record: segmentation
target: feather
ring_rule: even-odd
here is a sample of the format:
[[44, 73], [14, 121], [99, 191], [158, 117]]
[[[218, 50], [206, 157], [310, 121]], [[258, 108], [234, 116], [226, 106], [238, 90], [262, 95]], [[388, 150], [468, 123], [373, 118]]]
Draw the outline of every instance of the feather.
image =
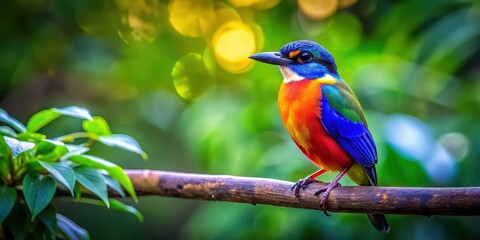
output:
[[320, 120], [328, 134], [341, 146], [344, 151], [352, 157], [356, 162], [362, 166], [369, 178], [369, 181], [375, 185], [377, 184], [377, 179], [374, 166], [378, 159], [376, 147], [371, 134], [367, 126], [366, 121], [361, 108], [354, 94], [343, 81], [339, 81], [336, 85], [322, 85], [321, 89], [323, 97], [321, 100], [321, 110], [322, 116]]

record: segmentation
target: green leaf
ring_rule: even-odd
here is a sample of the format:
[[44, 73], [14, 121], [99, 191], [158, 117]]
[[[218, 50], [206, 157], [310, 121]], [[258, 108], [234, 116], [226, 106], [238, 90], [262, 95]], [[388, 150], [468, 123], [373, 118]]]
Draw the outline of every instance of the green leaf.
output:
[[140, 212], [135, 208], [131, 206], [125, 204], [118, 200], [114, 199], [109, 199], [110, 204], [111, 208], [117, 210], [121, 211], [135, 215], [140, 222], [143, 222], [143, 216], [141, 212]]
[[98, 136], [105, 136], [112, 135], [108, 124], [105, 119], [99, 116], [95, 116], [92, 121], [88, 120], [84, 120], [82, 126], [83, 124], [83, 128], [86, 132], [94, 134]]
[[37, 158], [38, 160], [49, 161], [55, 161], [57, 160], [68, 152], [68, 148], [65, 146], [63, 142], [56, 141], [47, 139], [43, 139], [37, 144], [36, 151]]
[[10, 213], [15, 203], [17, 196], [16, 190], [13, 188], [8, 187], [0, 186], [0, 224], [3, 223], [3, 222]]
[[28, 208], [25, 204], [15, 204], [11, 212], [7, 218], [1, 226], [4, 233], [8, 231], [13, 235], [13, 239], [26, 239], [26, 238], [33, 226], [33, 222], [30, 221], [30, 214]]
[[102, 174], [102, 175], [105, 179], [105, 181], [108, 187], [109, 187], [116, 192], [122, 197], [125, 197], [125, 194], [122, 187], [121, 186], [116, 180], [111, 177], [112, 176]]
[[135, 201], [138, 201], [136, 194], [130, 179], [125, 173], [122, 168], [115, 164], [107, 161], [101, 158], [89, 155], [74, 155], [68, 159], [72, 161], [81, 165], [85, 165], [93, 167], [97, 169], [102, 169], [107, 171], [109, 175], [119, 182], [122, 187], [130, 194]]
[[127, 135], [121, 134], [113, 134], [115, 135], [107, 136], [100, 136], [98, 140], [99, 141], [104, 144], [109, 146], [121, 148], [128, 151], [136, 153], [140, 155], [145, 159], [149, 158], [148, 157], [147, 154], [143, 151], [137, 141], [131, 137]]
[[40, 165], [42, 165], [53, 177], [56, 180], [62, 184], [71, 192], [72, 196], [74, 196], [74, 192], [73, 192], [75, 184], [75, 174], [73, 170], [68, 164], [67, 162], [50, 162], [38, 161]]
[[[138, 210], [131, 206], [125, 204], [118, 200], [110, 198], [109, 201], [111, 208], [117, 210], [135, 215], [140, 222], [143, 222], [144, 219], [142, 214]], [[97, 200], [91, 199], [85, 199], [85, 198], [80, 201], [83, 203], [85, 203], [100, 206], [104, 206], [103, 202]]]
[[49, 204], [38, 216], [38, 218], [48, 231], [48, 239], [56, 239], [57, 225], [56, 211], [52, 204]]
[[3, 135], [4, 135], [15, 138], [17, 135], [15, 131], [11, 128], [7, 126], [0, 126], [0, 134]]
[[24, 132], [26, 131], [26, 127], [21, 123], [14, 118], [10, 116], [9, 115], [7, 112], [0, 108], [0, 121], [4, 122], [10, 125], [20, 132]]
[[27, 171], [35, 171], [42, 170], [45, 168], [41, 166], [38, 161], [30, 161], [28, 162], [24, 165], [27, 169]]
[[107, 191], [107, 187], [104, 179], [100, 173], [96, 169], [89, 167], [81, 166], [74, 168], [75, 175], [78, 182], [87, 189], [91, 192], [99, 197], [105, 204], [109, 208], [108, 196]]
[[9, 162], [7, 156], [8, 155], [0, 154], [0, 184], [2, 184], [8, 181], [10, 173], [9, 164]]
[[8, 147], [11, 149], [13, 157], [15, 158], [16, 157], [21, 153], [33, 148], [35, 145], [34, 143], [28, 142], [20, 141], [14, 138], [9, 138], [11, 137], [4, 136], [3, 138]]
[[48, 109], [38, 112], [31, 117], [27, 123], [27, 130], [30, 132], [35, 132], [57, 118], [61, 116], [61, 114], [57, 112], [53, 109]]
[[10, 166], [9, 168], [10, 163], [9, 159], [10, 157], [8, 147], [3, 138], [0, 138], [0, 184], [5, 183], [7, 182], [10, 177]]
[[80, 119], [84, 119], [93, 120], [93, 119], [88, 109], [83, 107], [73, 106], [69, 106], [71, 107], [59, 108], [53, 108], [55, 111], [65, 116], [69, 116], [74, 117]]
[[37, 147], [36, 154], [40, 154], [42, 155], [47, 154], [54, 150], [57, 147], [64, 147], [66, 148], [63, 142], [47, 139], [43, 139], [38, 143]]
[[51, 201], [54, 195], [56, 190], [56, 186], [54, 180], [49, 176], [45, 176], [35, 173], [29, 172], [24, 178], [22, 183], [24, 194], [25, 200], [30, 210], [32, 217], [32, 221]]
[[65, 146], [67, 147], [68, 151], [69, 152], [65, 154], [59, 159], [62, 161], [68, 159], [70, 156], [75, 155], [81, 155], [89, 151], [91, 149], [82, 145], [76, 145], [66, 144]]
[[38, 133], [28, 132], [24, 132], [17, 134], [17, 139], [23, 141], [28, 141], [37, 143], [41, 141], [42, 139], [46, 139], [46, 135]]
[[60, 214], [56, 214], [57, 222], [58, 227], [60, 230], [68, 239], [73, 240], [81, 240], [90, 239], [89, 233], [84, 229], [80, 227], [71, 220], [68, 218]]
[[86, 108], [75, 106], [63, 108], [54, 108], [43, 110], [35, 114], [31, 117], [27, 123], [27, 130], [30, 132], [35, 132], [37, 131], [52, 121], [59, 117], [63, 115], [65, 116], [69, 116], [81, 119], [93, 120], [89, 112]]
[[99, 169], [103, 169], [108, 171], [108, 169], [115, 168], [121, 168], [117, 165], [113, 163], [99, 157], [94, 156], [85, 154], [81, 155], [73, 155], [69, 157], [69, 161], [70, 160], [81, 165], [86, 165]]

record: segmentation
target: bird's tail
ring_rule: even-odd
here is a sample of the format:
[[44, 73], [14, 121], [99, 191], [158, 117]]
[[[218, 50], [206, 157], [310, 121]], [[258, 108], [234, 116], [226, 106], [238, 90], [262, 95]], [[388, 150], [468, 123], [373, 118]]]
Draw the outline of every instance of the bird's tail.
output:
[[377, 231], [384, 232], [389, 232], [390, 229], [384, 214], [368, 214], [368, 217], [373, 225]]
[[[377, 186], [377, 182], [376, 171], [375, 166], [368, 168], [364, 168], [361, 170], [354, 171], [350, 170], [348, 173], [350, 178], [360, 185], [365, 186]], [[390, 229], [386, 219], [385, 215], [381, 214], [368, 214], [368, 217], [376, 230], [382, 232], [388, 232]], [[359, 168], [363, 168], [359, 165], [357, 164], [352, 167], [352, 169]]]

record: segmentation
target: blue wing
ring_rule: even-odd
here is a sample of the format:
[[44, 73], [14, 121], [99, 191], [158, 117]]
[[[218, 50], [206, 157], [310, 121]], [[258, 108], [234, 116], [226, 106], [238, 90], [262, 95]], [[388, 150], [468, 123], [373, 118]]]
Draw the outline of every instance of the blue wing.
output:
[[375, 167], [378, 158], [375, 143], [371, 134], [367, 127], [363, 113], [357, 99], [351, 90], [344, 82], [340, 82], [336, 87], [328, 85], [322, 86], [322, 93], [323, 97], [321, 101], [321, 106], [322, 116], [321, 121], [328, 134], [358, 163], [364, 168], [372, 184], [376, 185], [377, 181]]

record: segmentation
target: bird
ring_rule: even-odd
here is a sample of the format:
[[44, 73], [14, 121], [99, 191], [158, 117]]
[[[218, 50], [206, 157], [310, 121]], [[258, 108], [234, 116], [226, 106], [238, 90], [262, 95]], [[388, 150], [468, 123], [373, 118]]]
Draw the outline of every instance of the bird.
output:
[[[329, 171], [335, 171], [340, 172], [327, 186], [315, 192], [315, 197], [324, 192], [319, 205], [324, 212], [328, 216], [325, 210], [326, 201], [331, 191], [339, 185], [339, 181], [345, 174], [357, 184], [363, 186], [377, 186], [378, 184], [375, 165], [378, 161], [376, 146], [361, 106], [355, 94], [344, 80], [339, 75], [334, 58], [330, 52], [318, 43], [308, 40], [298, 40], [286, 44], [277, 52], [263, 52], [254, 54], [248, 57], [260, 62], [279, 66], [283, 79], [278, 96], [278, 107], [283, 122], [291, 137], [300, 150], [320, 169], [295, 183], [292, 188], [296, 198], [300, 197], [299, 192], [311, 183], [316, 182], [315, 178]], [[381, 232], [389, 232], [389, 227], [385, 215], [368, 213], [368, 217], [375, 229]]]

